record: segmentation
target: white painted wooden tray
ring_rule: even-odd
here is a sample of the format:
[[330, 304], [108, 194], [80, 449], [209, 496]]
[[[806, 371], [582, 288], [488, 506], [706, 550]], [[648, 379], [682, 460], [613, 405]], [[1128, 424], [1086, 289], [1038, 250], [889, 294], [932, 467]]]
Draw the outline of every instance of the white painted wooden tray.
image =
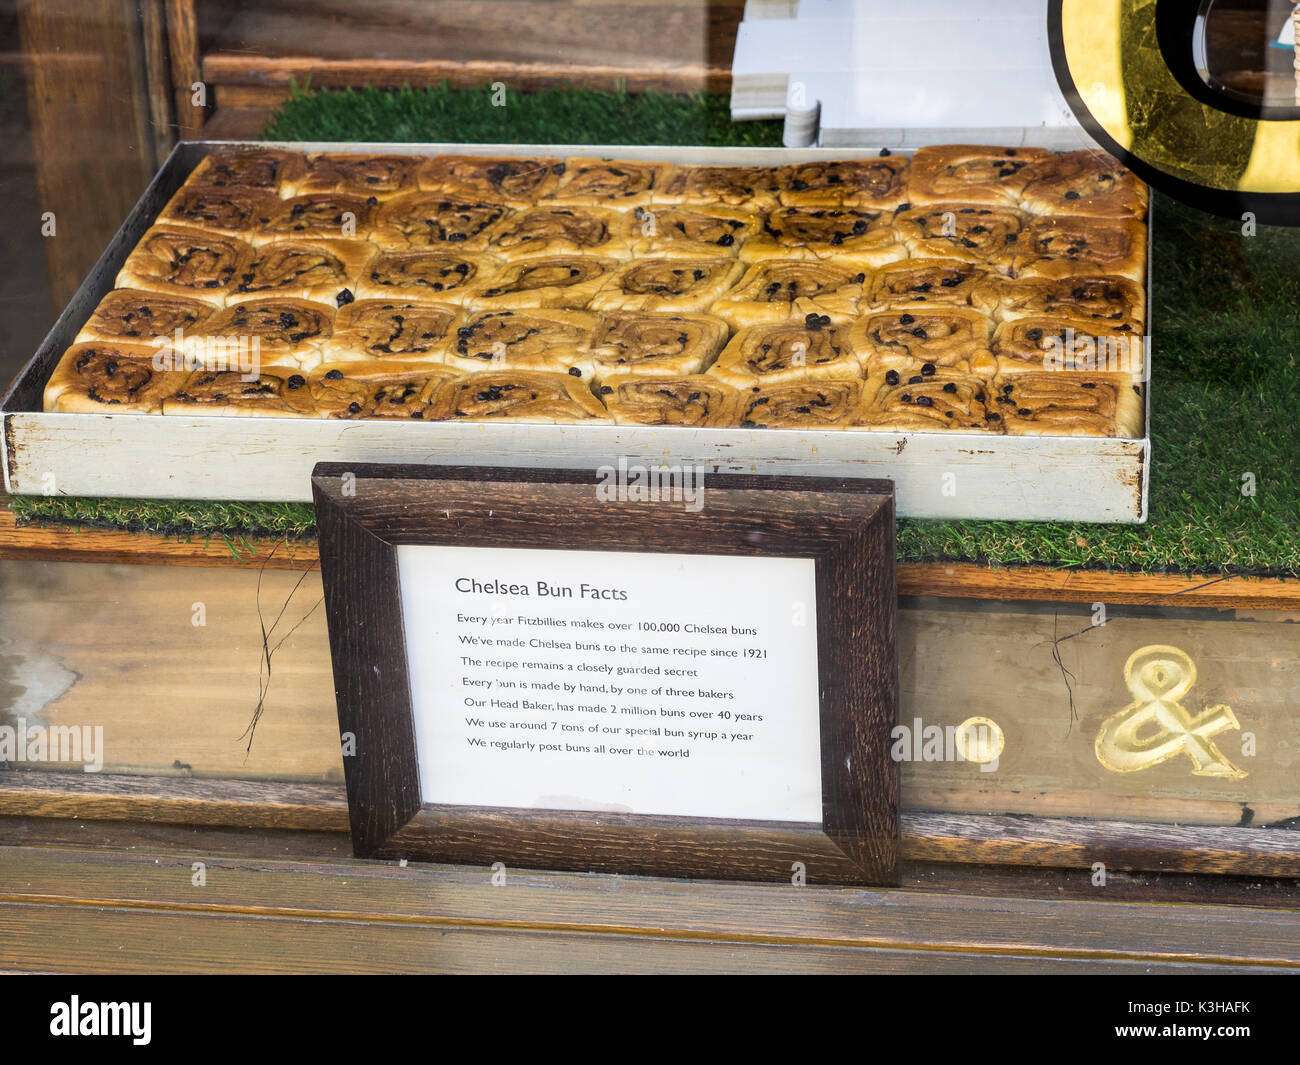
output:
[[[649, 464], [704, 466], [707, 471], [885, 478], [895, 481], [899, 515], [930, 518], [1143, 522], [1146, 518], [1150, 439], [995, 436], [988, 434], [720, 429], [492, 423], [424, 423], [100, 414], [54, 414], [41, 411], [43, 387], [59, 358], [105, 292], [140, 235], [202, 157], [230, 143], [192, 142], [178, 145], [1, 404], [5, 489], [13, 494], [266, 501], [310, 501], [310, 471], [317, 461], [394, 462], [591, 468], [617, 464], [620, 457]], [[879, 150], [817, 149], [796, 150], [606, 146], [420, 144], [259, 144], [301, 150], [617, 157], [695, 163], [774, 165], [788, 162], [877, 155]]]

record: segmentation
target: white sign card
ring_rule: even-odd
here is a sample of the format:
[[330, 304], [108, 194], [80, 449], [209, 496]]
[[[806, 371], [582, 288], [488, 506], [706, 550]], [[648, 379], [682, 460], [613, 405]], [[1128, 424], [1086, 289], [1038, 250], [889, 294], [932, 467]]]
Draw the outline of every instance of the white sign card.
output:
[[823, 821], [814, 561], [800, 558], [403, 545], [396, 548], [422, 800], [428, 804], [592, 811], [815, 823]]

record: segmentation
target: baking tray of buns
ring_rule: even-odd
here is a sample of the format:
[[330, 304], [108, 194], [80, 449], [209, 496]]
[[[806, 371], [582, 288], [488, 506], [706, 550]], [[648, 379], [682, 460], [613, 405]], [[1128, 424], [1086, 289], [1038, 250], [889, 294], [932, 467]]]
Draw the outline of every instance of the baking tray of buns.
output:
[[174, 151], [2, 404], [6, 487], [11, 493], [306, 501], [311, 467], [322, 460], [604, 467], [627, 461], [728, 472], [889, 477], [896, 482], [900, 514], [923, 517], [1142, 522], [1147, 511], [1150, 210], [1146, 188], [1104, 152], [958, 146], [854, 151], [528, 145], [281, 145], [189, 141]]

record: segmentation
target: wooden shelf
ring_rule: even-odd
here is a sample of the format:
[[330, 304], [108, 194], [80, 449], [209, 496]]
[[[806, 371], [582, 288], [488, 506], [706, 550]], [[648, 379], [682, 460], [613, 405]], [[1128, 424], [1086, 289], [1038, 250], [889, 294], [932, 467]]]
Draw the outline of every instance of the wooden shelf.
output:
[[[0, 919], [7, 969], [79, 972], [670, 972], [1181, 973], [1275, 972], [1300, 970], [1300, 926], [1276, 895], [1257, 896], [1252, 906], [1224, 907], [1219, 885], [1205, 885], [1197, 900], [1179, 905], [1125, 899], [1122, 884], [1083, 896], [1083, 890], [986, 879], [973, 869], [954, 881], [912, 871], [904, 889], [797, 888], [507, 870], [506, 887], [494, 888], [483, 869], [367, 862], [326, 855], [309, 862], [262, 857], [218, 858], [203, 848], [211, 837], [197, 834], [178, 845], [100, 851], [81, 845], [0, 845]], [[208, 869], [203, 888], [192, 883], [196, 859]]]
[[360, 6], [340, 0], [306, 3], [285, 0], [238, 9], [201, 55], [202, 79], [213, 88], [218, 109], [271, 108], [287, 96], [292, 83], [316, 87], [434, 85], [444, 81], [460, 87], [476, 87], [500, 81], [520, 91], [574, 84], [608, 90], [622, 83], [629, 91], [726, 92], [730, 90], [732, 50], [744, 8], [741, 0], [657, 0], [639, 3], [472, 0], [380, 0]]
[[[1300, 867], [1300, 833], [1278, 829], [1204, 825], [1177, 825], [1120, 821], [903, 810], [901, 817], [901, 857], [910, 862], [1004, 865], [1089, 869], [1097, 860], [1114, 869], [1291, 878]], [[94, 821], [336, 833], [347, 832], [347, 806], [343, 785], [199, 778], [177, 778], [28, 771], [0, 772], [0, 818], [26, 817]]]
[[[912, 596], [1121, 605], [1173, 605], [1191, 608], [1287, 611], [1300, 610], [1300, 580], [1273, 578], [1196, 576], [1054, 569], [1043, 567], [993, 567], [971, 563], [931, 562], [898, 565], [898, 594]], [[152, 534], [55, 526], [19, 526], [12, 511], [0, 507], [0, 558], [23, 560], [304, 570], [320, 565], [315, 540], [289, 541], [239, 537], [232, 543], [220, 537], [183, 539]]]

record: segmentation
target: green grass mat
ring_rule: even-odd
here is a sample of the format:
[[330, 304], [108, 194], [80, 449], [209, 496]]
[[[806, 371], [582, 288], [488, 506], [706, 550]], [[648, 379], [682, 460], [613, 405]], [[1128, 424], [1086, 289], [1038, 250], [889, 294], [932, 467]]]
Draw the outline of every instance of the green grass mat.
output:
[[[939, 560], [1205, 573], [1235, 572], [1300, 576], [1300, 394], [1295, 351], [1300, 335], [1300, 230], [1265, 227], [1245, 236], [1241, 222], [1213, 218], [1158, 196], [1155, 211], [1153, 438], [1149, 521], [1145, 526], [971, 521], [900, 521], [898, 555], [904, 561]], [[489, 91], [441, 89], [323, 92], [297, 91], [266, 127], [268, 139], [775, 145], [781, 140], [779, 123], [730, 123], [726, 96], [681, 97], [564, 90], [507, 95], [506, 107], [492, 107]], [[19, 519], [200, 536], [310, 536], [313, 516], [309, 506], [50, 498], [13, 499]], [[1254, 495], [1243, 494], [1243, 477], [1253, 475]]]
[[368, 88], [314, 93], [298, 88], [264, 128], [263, 139], [290, 141], [344, 141], [706, 145], [756, 147], [781, 145], [782, 123], [773, 121], [731, 123], [729, 97], [721, 94], [671, 95], [651, 92], [643, 94], [553, 88], [525, 94], [507, 89], [501, 106], [494, 106], [492, 89], [454, 89], [445, 86], [389, 91]]

